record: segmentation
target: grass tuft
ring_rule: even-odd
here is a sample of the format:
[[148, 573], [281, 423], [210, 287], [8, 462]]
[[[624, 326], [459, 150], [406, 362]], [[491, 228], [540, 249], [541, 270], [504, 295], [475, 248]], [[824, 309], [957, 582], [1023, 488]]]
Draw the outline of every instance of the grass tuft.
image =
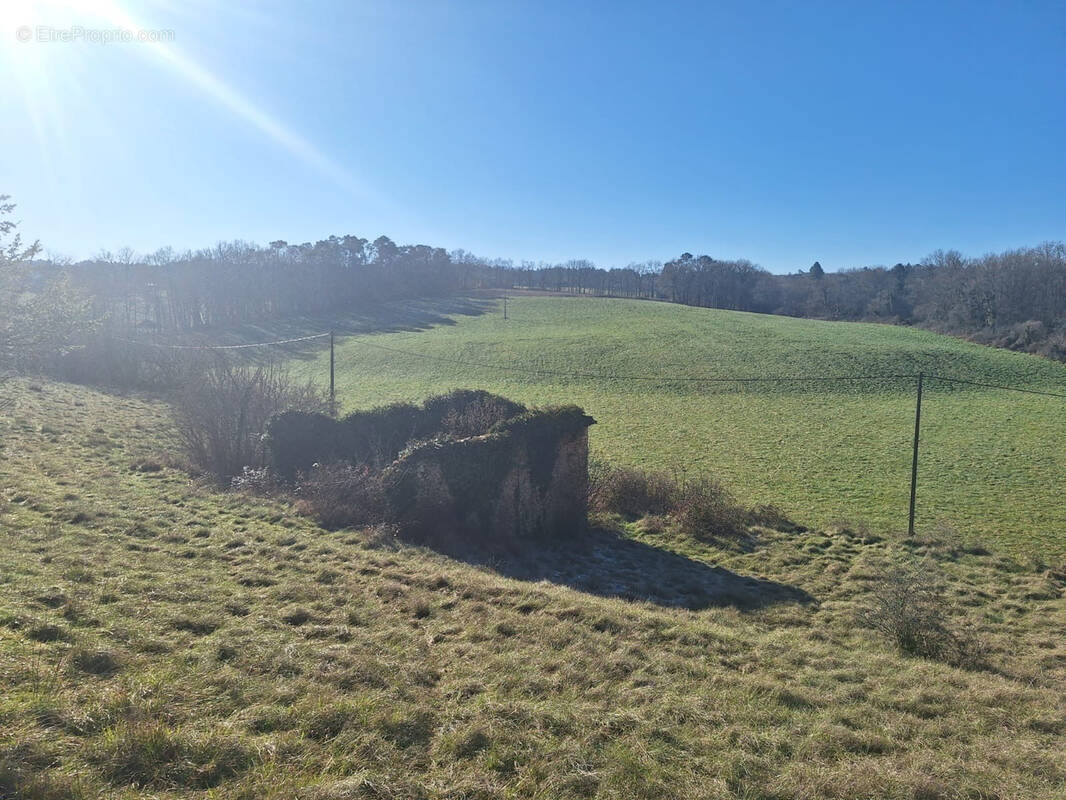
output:
[[213, 734], [179, 731], [159, 722], [146, 721], [138, 723], [127, 723], [106, 731], [93, 755], [103, 774], [115, 784], [127, 784], [141, 788], [208, 789], [249, 768], [256, 760], [255, 754], [236, 738]]

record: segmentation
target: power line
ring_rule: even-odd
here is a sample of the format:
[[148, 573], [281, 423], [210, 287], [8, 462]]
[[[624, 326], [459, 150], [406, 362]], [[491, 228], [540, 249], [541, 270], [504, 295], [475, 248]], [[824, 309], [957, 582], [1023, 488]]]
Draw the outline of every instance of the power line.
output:
[[1004, 390], [1037, 395], [1061, 398], [1066, 399], [1066, 394], [1016, 387], [994, 384], [932, 374], [925, 377], [956, 383], [972, 385], [980, 387]]
[[[363, 339], [353, 338], [354, 343], [387, 352], [432, 361], [482, 369], [566, 378], [611, 381], [635, 381], [669, 383], [729, 383], [744, 384], [767, 383], [820, 383], [907, 380], [917, 380], [918, 374], [897, 374], [838, 376], [691, 376], [617, 375], [583, 372], [575, 372], [475, 361], [439, 356], [391, 347]], [[280, 340], [230, 345], [177, 345], [119, 338], [116, 341], [165, 349], [206, 351], [242, 349], [289, 344], [329, 337], [329, 332]], [[1066, 394], [984, 382], [927, 373], [926, 378], [985, 388], [1066, 399]]]
[[641, 375], [614, 375], [598, 373], [572, 372], [481, 362], [437, 356], [395, 348], [363, 340], [354, 340], [357, 344], [394, 353], [434, 361], [492, 370], [508, 371], [568, 378], [579, 378], [597, 380], [616, 380], [662, 382], [715, 383], [819, 382], [892, 380], [899, 379], [916, 379], [916, 374], [857, 375], [853, 376], [744, 376], [738, 377], [716, 376], [663, 376]]
[[[706, 383], [769, 383], [814, 382], [875, 381], [892, 380], [918, 380], [918, 373], [841, 376], [706, 376], [613, 375], [600, 373], [570, 372], [473, 361], [433, 355], [395, 348], [360, 339], [354, 339], [354, 343], [389, 352], [433, 361], [494, 370], [518, 372], [568, 378], [581, 378], [599, 380], [621, 380], [632, 381]], [[927, 373], [924, 377], [974, 386], [1066, 399], [1066, 394], [976, 381]]]
[[281, 340], [231, 345], [188, 345], [166, 344], [145, 341], [120, 338], [114, 339], [117, 341], [164, 349], [189, 350], [228, 350], [280, 345], [312, 340], [330, 336], [329, 332]]

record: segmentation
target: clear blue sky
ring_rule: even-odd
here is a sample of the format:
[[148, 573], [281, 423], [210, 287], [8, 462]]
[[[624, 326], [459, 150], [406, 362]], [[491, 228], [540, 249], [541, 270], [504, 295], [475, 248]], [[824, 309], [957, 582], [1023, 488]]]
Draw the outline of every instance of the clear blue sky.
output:
[[[71, 0], [56, 2], [0, 2], [0, 192], [14, 195], [24, 232], [55, 252], [83, 258], [103, 248], [200, 247], [225, 239], [306, 241], [343, 233], [438, 245], [519, 260], [591, 259], [605, 265], [674, 257], [682, 251], [751, 259], [774, 271], [790, 271], [818, 260], [828, 269], [919, 259], [941, 246], [973, 254], [1066, 237], [1066, 2], [705, 3], [532, 1], [246, 2], [215, 0]], [[21, 26], [171, 29], [172, 44], [17, 41]]]

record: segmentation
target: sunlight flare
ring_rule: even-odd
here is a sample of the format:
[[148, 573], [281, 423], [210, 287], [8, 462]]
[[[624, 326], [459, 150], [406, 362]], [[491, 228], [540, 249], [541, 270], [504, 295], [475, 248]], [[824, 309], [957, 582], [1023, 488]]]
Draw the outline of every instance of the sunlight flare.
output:
[[[205, 67], [194, 61], [164, 37], [134, 16], [114, 0], [16, 0], [0, 4], [0, 22], [14, 34], [5, 43], [11, 53], [6, 71], [25, 96], [27, 109], [43, 149], [42, 122], [54, 109], [46, 108], [53, 93], [48, 89], [55, 76], [48, 71], [38, 47], [28, 46], [42, 37], [73, 35], [73, 41], [100, 39], [110, 30], [123, 32], [137, 39], [138, 51], [150, 54], [183, 80], [196, 88], [350, 195], [380, 205], [384, 200], [344, 167], [322, 152], [319, 148]], [[102, 30], [90, 25], [105, 26]]]

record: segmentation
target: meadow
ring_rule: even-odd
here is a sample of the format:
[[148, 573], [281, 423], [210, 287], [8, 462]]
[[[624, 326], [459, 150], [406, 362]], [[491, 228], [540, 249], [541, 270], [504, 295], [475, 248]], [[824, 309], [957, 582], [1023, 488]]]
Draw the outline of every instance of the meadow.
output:
[[[593, 454], [611, 461], [690, 474], [709, 473], [723, 482], [744, 502], [773, 504], [810, 525], [857, 520], [881, 532], [906, 529], [916, 386], [913, 378], [835, 382], [699, 383], [698, 377], [938, 375], [1066, 393], [1066, 365], [917, 330], [886, 325], [824, 322], [618, 299], [510, 297], [505, 321], [498, 303], [483, 306], [480, 313], [444, 314], [422, 329], [338, 336], [336, 354], [337, 395], [343, 409], [364, 408], [394, 400], [414, 400], [459, 387], [484, 388], [530, 404], [577, 402], [599, 421], [589, 432]], [[946, 531], [959, 540], [1022, 553], [1066, 553], [1066, 503], [1061, 502], [1066, 453], [1066, 400], [929, 380], [925, 386], [917, 523], [920, 529]], [[328, 381], [328, 353], [320, 349], [291, 361], [299, 374], [317, 381]], [[268, 326], [248, 334], [263, 339], [280, 332]], [[316, 320], [307, 328], [321, 330], [337, 321]]]
[[[152, 397], [18, 377], [0, 387], [0, 797], [39, 800], [106, 798], [266, 798], [314, 800], [457, 798], [655, 798], [743, 800], [1050, 800], [1064, 796], [1066, 570], [1061, 535], [1062, 414], [1052, 398], [931, 385], [927, 401], [918, 535], [903, 535], [914, 390], [907, 379], [829, 384], [699, 384], [684, 377], [935, 373], [1058, 389], [1062, 366], [907, 329], [770, 318], [643, 302], [527, 297], [510, 299], [506, 322], [494, 300], [407, 304], [368, 316], [287, 321], [213, 335], [213, 342], [250, 342], [337, 327], [338, 397], [348, 409], [464, 386], [485, 387], [530, 403], [580, 402], [600, 420], [591, 430], [594, 452], [615, 462], [716, 475], [746, 503], [776, 503], [792, 518], [756, 520], [744, 535], [720, 539], [683, 532], [666, 519], [596, 514], [590, 534], [522, 554], [455, 557], [406, 543], [387, 527], [325, 531], [287, 500], [221, 490], [187, 470], [168, 404]], [[969, 661], [915, 658], [863, 621], [899, 563], [919, 564], [944, 590], [943, 622], [973, 645]], [[325, 382], [329, 353], [316, 339], [283, 348], [294, 372]]]
[[[833, 798], [1053, 800], [1066, 794], [1061, 742], [1066, 729], [1065, 569], [930, 537], [881, 537], [860, 526], [752, 531], [751, 541], [714, 544], [617, 518], [598, 519], [602, 537], [516, 565], [468, 563], [399, 542], [380, 530], [324, 531], [283, 502], [213, 489], [182, 470], [166, 405], [45, 381], [13, 380], [0, 387], [0, 537], [0, 797], [30, 800], [109, 798], [301, 798], [308, 800], [455, 798], [708, 798], [758, 800]], [[889, 642], [857, 623], [885, 563], [923, 558], [943, 576], [953, 610], [985, 643], [985, 665], [979, 671], [900, 655]]]

